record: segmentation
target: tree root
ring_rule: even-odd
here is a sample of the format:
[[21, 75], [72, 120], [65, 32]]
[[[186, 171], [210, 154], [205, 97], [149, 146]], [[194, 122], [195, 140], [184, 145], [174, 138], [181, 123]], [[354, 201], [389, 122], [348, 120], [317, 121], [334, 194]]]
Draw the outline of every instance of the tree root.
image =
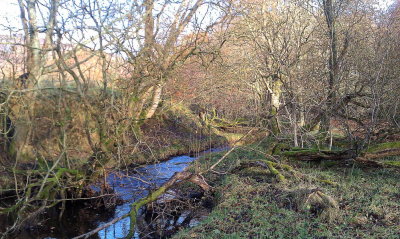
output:
[[[65, 189], [61, 184], [63, 181], [67, 181], [73, 178], [77, 181], [78, 187], [80, 187], [78, 183], [84, 179], [83, 175], [80, 171], [71, 169], [63, 168], [58, 168], [55, 172], [53, 177], [49, 177], [44, 181], [39, 181], [31, 183], [25, 186], [23, 190], [24, 194], [24, 200], [19, 200], [16, 204], [11, 207], [7, 208], [0, 208], [0, 214], [8, 213], [12, 213], [18, 211], [19, 214], [24, 214], [24, 209], [28, 204], [32, 206], [34, 201], [39, 200], [45, 202], [49, 201], [53, 201], [57, 193], [61, 192], [62, 194]], [[26, 174], [25, 172], [19, 169], [18, 173]], [[32, 170], [27, 173], [31, 174]], [[41, 171], [38, 170], [38, 175]]]

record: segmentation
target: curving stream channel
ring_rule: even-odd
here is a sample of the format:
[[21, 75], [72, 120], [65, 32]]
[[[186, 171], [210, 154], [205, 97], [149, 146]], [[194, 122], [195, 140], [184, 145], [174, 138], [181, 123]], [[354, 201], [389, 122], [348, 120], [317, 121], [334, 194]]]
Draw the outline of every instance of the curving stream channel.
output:
[[[166, 161], [155, 164], [142, 166], [135, 169], [135, 173], [132, 173], [127, 176], [120, 176], [117, 174], [112, 174], [108, 176], [108, 182], [118, 196], [123, 199], [123, 203], [115, 207], [115, 211], [109, 211], [102, 209], [93, 210], [81, 206], [68, 208], [65, 212], [62, 220], [58, 220], [58, 212], [48, 212], [45, 218], [50, 218], [43, 222], [44, 227], [37, 229], [33, 226], [22, 231], [18, 238], [44, 238], [46, 239], [55, 238], [59, 239], [64, 238], [70, 238], [85, 233], [106, 223], [113, 219], [129, 212], [131, 203], [147, 195], [150, 189], [154, 189], [160, 186], [171, 178], [174, 173], [182, 171], [194, 160], [203, 155], [212, 152], [219, 152], [227, 148], [214, 148], [197, 154], [194, 156], [185, 155], [173, 157]], [[128, 217], [101, 231], [97, 234], [97, 238], [105, 239], [121, 238], [127, 235], [129, 229], [130, 221]], [[140, 238], [137, 232], [134, 238]], [[96, 238], [95, 236], [90, 238]]]
[[[166, 161], [156, 164], [144, 166], [136, 169], [137, 173], [133, 174], [128, 177], [119, 177], [116, 175], [110, 175], [108, 179], [109, 183], [125, 202], [121, 205], [116, 207], [115, 213], [113, 217], [114, 218], [121, 216], [129, 212], [131, 203], [146, 196], [149, 191], [149, 187], [158, 187], [170, 179], [174, 173], [182, 171], [193, 161], [199, 157], [207, 153], [221, 151], [226, 148], [217, 148], [205, 151], [193, 157], [186, 155], [173, 157]], [[103, 230], [98, 233], [99, 238], [104, 239], [121, 238], [128, 234], [130, 222], [129, 218], [126, 218]], [[97, 226], [100, 226], [109, 221], [100, 222]], [[134, 238], [140, 238], [137, 232]]]

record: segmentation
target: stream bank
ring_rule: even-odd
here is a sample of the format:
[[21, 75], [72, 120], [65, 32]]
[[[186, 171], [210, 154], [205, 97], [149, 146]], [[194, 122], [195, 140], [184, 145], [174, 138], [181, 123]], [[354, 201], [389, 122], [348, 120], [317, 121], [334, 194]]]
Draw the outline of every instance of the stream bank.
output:
[[[148, 120], [141, 125], [140, 135], [136, 135], [132, 132], [128, 132], [125, 141], [111, 152], [112, 159], [105, 164], [96, 165], [96, 156], [89, 144], [85, 133], [84, 122], [79, 106], [72, 104], [71, 109], [71, 116], [66, 124], [68, 137], [66, 143], [65, 152], [60, 152], [59, 141], [60, 132], [58, 128], [39, 117], [40, 127], [35, 130], [35, 135], [26, 147], [37, 153], [29, 157], [22, 157], [16, 162], [15, 158], [10, 156], [0, 159], [0, 215], [0, 236], [15, 220], [18, 212], [20, 220], [32, 215], [32, 221], [21, 220], [21, 231], [40, 231], [40, 224], [47, 223], [49, 214], [60, 214], [61, 202], [65, 202], [65, 208], [77, 208], [84, 207], [86, 212], [91, 206], [95, 212], [92, 216], [89, 212], [83, 213], [95, 218], [100, 204], [105, 204], [108, 210], [112, 205], [106, 197], [101, 198], [91, 192], [79, 193], [96, 180], [102, 180], [105, 168], [107, 173], [114, 173], [116, 168], [124, 169], [159, 163], [178, 155], [189, 154], [194, 157], [203, 151], [212, 148], [228, 145], [228, 141], [222, 136], [214, 134], [209, 128], [203, 124], [198, 116], [183, 106], [172, 104], [168, 107], [164, 107], [154, 118]], [[26, 196], [28, 180], [34, 186], [32, 195], [27, 196], [32, 209], [19, 212], [20, 207], [13, 209], [17, 202], [16, 187], [20, 197]], [[52, 180], [56, 180], [55, 186], [51, 183], [46, 183], [46, 188], [52, 188], [51, 197], [43, 197], [35, 194], [40, 190], [40, 183], [48, 173]], [[53, 116], [51, 105], [46, 98], [46, 104], [40, 104], [39, 108], [44, 118]], [[61, 180], [55, 179], [53, 173], [57, 174], [63, 170], [77, 171], [84, 177], [77, 179], [71, 178], [69, 174], [61, 174]], [[59, 202], [54, 209], [46, 209], [43, 215], [43, 210], [35, 211], [43, 203], [50, 204], [62, 198], [66, 199]], [[78, 234], [83, 233], [96, 226], [87, 226], [87, 228], [73, 229]], [[92, 197], [98, 197], [92, 200], [84, 200], [73, 203], [74, 198]], [[56, 231], [59, 224], [58, 222], [50, 222], [48, 227]], [[87, 219], [68, 215], [70, 222], [77, 220], [81, 221]], [[66, 220], [61, 228], [74, 228]], [[77, 190], [69, 194], [64, 193], [65, 189]], [[58, 165], [51, 170], [53, 164]], [[5, 153], [0, 150], [0, 154]], [[62, 234], [65, 232], [56, 232]]]
[[[399, 238], [400, 226], [400, 175], [398, 170], [394, 168], [370, 168], [357, 164], [333, 164], [328, 159], [320, 162], [306, 162], [290, 159], [281, 159], [277, 167], [287, 180], [282, 180], [269, 170], [255, 165], [251, 167], [237, 167], [245, 162], [267, 159], [270, 142], [259, 142], [259, 143], [237, 148], [230, 154], [215, 168], [215, 172], [210, 172], [203, 175], [205, 179], [214, 190], [214, 206], [206, 219], [196, 226], [184, 229], [173, 235], [174, 239], [196, 238], [201, 239], [226, 238], [342, 238], [348, 239], [357, 238]], [[221, 158], [225, 153], [216, 153], [201, 158], [193, 163], [190, 168], [194, 173], [203, 172]]]
[[[192, 162], [203, 155], [213, 152], [218, 152], [226, 148], [215, 148], [190, 155], [184, 155], [173, 157], [168, 160], [155, 164], [136, 167], [127, 171], [119, 171], [111, 172], [107, 178], [107, 182], [114, 195], [104, 198], [110, 202], [108, 204], [103, 201], [96, 206], [96, 200], [103, 200], [100, 198], [88, 201], [81, 200], [68, 204], [63, 217], [59, 221], [59, 208], [54, 208], [48, 211], [29, 224], [34, 226], [24, 227], [13, 238], [29, 239], [40, 238], [71, 238], [85, 233], [113, 219], [129, 212], [131, 203], [147, 195], [149, 191], [153, 190], [161, 185], [171, 178], [174, 173], [182, 171]], [[95, 238], [117, 238], [125, 236], [129, 229], [129, 218], [127, 218], [99, 232]], [[200, 218], [193, 216], [188, 222], [188, 217], [177, 219], [183, 221], [187, 219], [182, 225], [191, 226], [195, 225]], [[156, 238], [154, 232], [144, 236], [137, 231], [134, 238]], [[192, 198], [195, 202], [202, 195], [193, 195]], [[94, 192], [101, 190], [100, 187], [92, 186]], [[145, 211], [143, 211], [143, 220], [138, 220], [143, 224], [145, 221]], [[171, 194], [165, 197], [171, 198]]]

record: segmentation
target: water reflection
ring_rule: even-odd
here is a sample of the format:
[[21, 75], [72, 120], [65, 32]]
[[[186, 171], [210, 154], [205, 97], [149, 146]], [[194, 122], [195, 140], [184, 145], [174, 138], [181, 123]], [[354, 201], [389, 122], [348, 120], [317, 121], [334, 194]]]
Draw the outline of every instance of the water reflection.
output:
[[[194, 160], [200, 156], [210, 152], [215, 152], [224, 150], [226, 148], [218, 148], [205, 151], [198, 155], [193, 157], [187, 155], [174, 157], [167, 161], [156, 164], [144, 166], [137, 169], [137, 173], [132, 174], [127, 177], [121, 177], [116, 174], [110, 175], [108, 179], [110, 185], [114, 188], [115, 192], [121, 196], [121, 197], [128, 202], [116, 207], [114, 218], [121, 216], [129, 212], [131, 203], [147, 195], [150, 190], [160, 186], [172, 177], [174, 173], [182, 171]], [[126, 218], [99, 232], [98, 236], [103, 239], [121, 238], [127, 235], [129, 228], [130, 218]], [[100, 222], [99, 226], [103, 225], [107, 222]], [[135, 238], [139, 238], [138, 233], [135, 233]]]

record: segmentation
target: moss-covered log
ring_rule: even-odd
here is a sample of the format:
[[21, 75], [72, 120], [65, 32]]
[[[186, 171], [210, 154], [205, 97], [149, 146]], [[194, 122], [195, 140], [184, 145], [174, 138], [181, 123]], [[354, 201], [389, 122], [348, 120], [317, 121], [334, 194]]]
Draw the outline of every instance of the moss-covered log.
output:
[[377, 145], [358, 155], [355, 150], [350, 149], [348, 150], [331, 150], [333, 151], [326, 150], [310, 149], [290, 148], [284, 147], [282, 152], [281, 147], [279, 147], [279, 150], [273, 150], [273, 153], [293, 160], [306, 161], [317, 161], [326, 160], [341, 161], [345, 162], [349, 160], [353, 160], [357, 163], [363, 166], [372, 167], [400, 168], [400, 161], [384, 161], [382, 162], [373, 160], [373, 159], [382, 158], [390, 156], [400, 155], [400, 148], [397, 148], [400, 144], [397, 142], [394, 143], [386, 143]]
[[345, 162], [349, 160], [353, 160], [357, 163], [363, 166], [369, 167], [400, 168], [400, 161], [376, 161], [372, 159], [382, 158], [389, 156], [400, 155], [400, 148], [399, 150], [391, 148], [387, 148], [388, 144], [385, 144], [381, 147], [377, 147], [378, 151], [367, 151], [370, 153], [363, 153], [360, 155], [357, 154], [355, 150], [349, 150], [335, 151], [312, 149], [301, 149], [293, 148], [288, 151], [284, 151], [274, 152], [278, 155], [280, 155], [292, 160], [307, 161], [318, 161], [325, 160], [340, 161]]
[[308, 149], [295, 149], [297, 150], [283, 151], [276, 154], [278, 154], [286, 157], [290, 159], [293, 159], [305, 161], [329, 160], [348, 160], [356, 157], [356, 153], [354, 150], [332, 151], [328, 150]]

